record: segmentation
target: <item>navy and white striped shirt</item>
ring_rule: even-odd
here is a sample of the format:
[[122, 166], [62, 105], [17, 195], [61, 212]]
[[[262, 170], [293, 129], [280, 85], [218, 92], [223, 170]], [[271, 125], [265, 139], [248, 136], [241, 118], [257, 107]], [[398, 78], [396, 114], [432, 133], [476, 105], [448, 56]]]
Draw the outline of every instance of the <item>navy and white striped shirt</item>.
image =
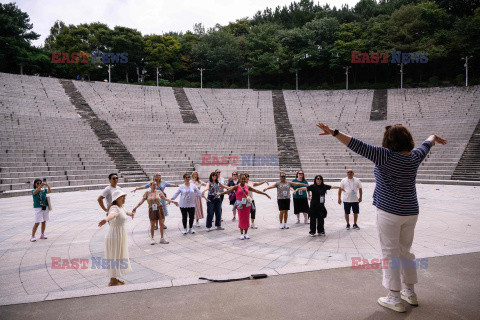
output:
[[389, 149], [381, 147], [369, 145], [353, 137], [347, 147], [353, 151], [375, 163], [374, 173], [376, 181], [376, 185], [373, 196], [373, 205], [386, 212], [402, 216], [419, 215], [419, 209], [416, 191], [416, 177], [418, 168], [429, 152], [433, 144], [429, 141], [424, 141], [421, 146], [411, 151], [411, 155], [407, 155], [393, 151]]

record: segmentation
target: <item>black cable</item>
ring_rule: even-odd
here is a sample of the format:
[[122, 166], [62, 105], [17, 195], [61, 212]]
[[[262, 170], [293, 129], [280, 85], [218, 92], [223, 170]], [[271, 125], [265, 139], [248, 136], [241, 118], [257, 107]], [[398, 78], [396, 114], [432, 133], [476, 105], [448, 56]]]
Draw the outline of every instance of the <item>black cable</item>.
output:
[[201, 280], [205, 280], [213, 282], [218, 282], [220, 283], [238, 281], [245, 280], [249, 280], [266, 278], [269, 276], [266, 274], [252, 274], [251, 276], [242, 278], [230, 279], [216, 280], [218, 279], [210, 279], [202, 277], [198, 278]]

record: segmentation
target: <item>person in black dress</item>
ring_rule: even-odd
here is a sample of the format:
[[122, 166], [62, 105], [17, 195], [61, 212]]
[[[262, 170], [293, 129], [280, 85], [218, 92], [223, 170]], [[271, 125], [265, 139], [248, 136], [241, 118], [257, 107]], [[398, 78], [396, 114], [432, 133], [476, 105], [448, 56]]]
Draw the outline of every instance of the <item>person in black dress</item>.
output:
[[315, 236], [315, 232], [316, 230], [319, 236], [325, 236], [324, 224], [324, 220], [327, 215], [327, 211], [325, 207], [325, 197], [327, 190], [334, 189], [340, 189], [344, 192], [343, 188], [324, 184], [323, 178], [321, 175], [317, 175], [313, 184], [306, 187], [299, 188], [294, 191], [295, 194], [299, 190], [303, 190], [308, 191], [312, 193], [312, 199], [310, 203], [309, 213], [310, 219], [310, 236]]

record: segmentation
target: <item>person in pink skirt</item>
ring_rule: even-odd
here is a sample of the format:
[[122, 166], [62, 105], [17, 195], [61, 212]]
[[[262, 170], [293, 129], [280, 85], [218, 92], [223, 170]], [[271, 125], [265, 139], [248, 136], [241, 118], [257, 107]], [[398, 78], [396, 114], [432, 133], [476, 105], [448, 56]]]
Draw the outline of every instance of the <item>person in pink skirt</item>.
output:
[[[200, 227], [199, 220], [204, 218], [203, 210], [202, 197], [198, 196], [195, 195], [194, 201], [195, 203], [195, 215], [194, 217], [196, 221], [196, 227]], [[192, 174], [192, 179], [194, 184], [199, 190], [207, 184], [201, 180], [200, 181], [199, 176], [197, 171], [193, 171]]]
[[255, 189], [247, 185], [247, 179], [245, 174], [240, 174], [240, 183], [217, 195], [216, 197], [233, 192], [236, 194], [236, 199], [235, 206], [237, 210], [239, 219], [238, 225], [241, 234], [240, 239], [242, 240], [246, 239], [250, 239], [247, 233], [250, 226], [250, 212], [252, 203], [252, 199], [249, 195], [249, 192], [253, 192], [261, 194], [266, 196], [270, 199], [269, 195], [261, 191]]

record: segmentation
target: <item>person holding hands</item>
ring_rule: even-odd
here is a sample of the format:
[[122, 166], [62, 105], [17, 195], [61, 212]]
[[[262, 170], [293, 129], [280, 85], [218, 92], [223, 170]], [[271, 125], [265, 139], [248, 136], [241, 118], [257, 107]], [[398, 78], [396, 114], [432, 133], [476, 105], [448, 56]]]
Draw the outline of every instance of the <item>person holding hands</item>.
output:
[[164, 239], [164, 224], [165, 218], [164, 207], [161, 200], [168, 202], [168, 204], [173, 203], [178, 206], [179, 203], [165, 197], [163, 192], [157, 189], [157, 184], [155, 180], [150, 183], [150, 189], [145, 192], [142, 199], [132, 211], [134, 214], [136, 211], [145, 201], [147, 201], [149, 210], [150, 228], [150, 232], [151, 236], [150, 241], [151, 245], [155, 245], [154, 235], [155, 225], [157, 221], [160, 227], [160, 231], [161, 237], [159, 243], [164, 244], [170, 243]]
[[314, 184], [304, 187], [297, 188], [293, 193], [294, 195], [298, 192], [304, 192], [306, 191], [311, 192], [311, 201], [309, 210], [310, 222], [310, 236], [315, 237], [315, 230], [319, 236], [325, 236], [324, 224], [324, 220], [327, 215], [327, 211], [325, 207], [325, 198], [327, 190], [334, 189], [344, 190], [340, 187], [333, 186], [325, 184], [322, 176], [320, 175], [315, 176]]

